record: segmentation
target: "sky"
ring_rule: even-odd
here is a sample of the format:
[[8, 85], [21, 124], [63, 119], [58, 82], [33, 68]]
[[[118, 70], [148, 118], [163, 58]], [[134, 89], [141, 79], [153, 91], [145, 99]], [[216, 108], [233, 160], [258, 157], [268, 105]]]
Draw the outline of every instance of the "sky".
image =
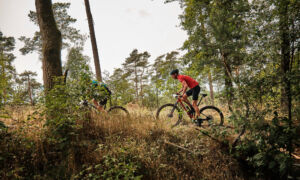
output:
[[[115, 68], [121, 67], [121, 65], [129, 55], [132, 50], [136, 48], [140, 51], [148, 51], [151, 55], [150, 61], [152, 62], [158, 56], [180, 48], [187, 37], [186, 33], [179, 27], [180, 21], [178, 17], [182, 12], [178, 3], [176, 2], [164, 4], [164, 0], [90, 0], [91, 8], [95, 25], [95, 29], [102, 71], [107, 71], [112, 73]], [[28, 70], [34, 71], [38, 73], [38, 80], [42, 82], [42, 74], [41, 63], [37, 54], [35, 53], [24, 56], [18, 51], [24, 44], [17, 39], [21, 36], [32, 37], [34, 33], [39, 28], [29, 21], [28, 14], [30, 10], [35, 10], [35, 4], [34, 0], [0, 0], [0, 30], [6, 36], [12, 36], [16, 38], [16, 47], [14, 53], [16, 57], [14, 64], [18, 73]], [[88, 24], [85, 11], [84, 0], [52, 0], [52, 2], [71, 2], [71, 6], [68, 13], [73, 17], [78, 20], [73, 26], [77, 28], [84, 34], [89, 34]], [[90, 40], [88, 38], [84, 48], [84, 54], [92, 57], [92, 52]], [[63, 50], [62, 57], [63, 64], [66, 58], [67, 52]], [[95, 69], [91, 58], [91, 64], [93, 70]]]

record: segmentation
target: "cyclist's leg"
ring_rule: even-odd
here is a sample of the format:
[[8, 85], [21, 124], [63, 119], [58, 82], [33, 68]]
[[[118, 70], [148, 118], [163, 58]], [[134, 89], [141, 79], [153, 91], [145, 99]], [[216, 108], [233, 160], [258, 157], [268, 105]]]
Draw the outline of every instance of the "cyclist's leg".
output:
[[104, 108], [106, 106], [108, 99], [107, 97], [104, 98], [99, 101], [99, 104]]
[[103, 112], [104, 112], [104, 109], [102, 105], [98, 103], [98, 102], [94, 97], [93, 102], [96, 107], [98, 111]]
[[188, 101], [188, 97], [192, 95], [193, 91], [191, 88], [190, 90], [189, 90], [182, 96], [182, 100], [188, 104], [191, 108], [193, 107], [189, 100]]
[[197, 103], [200, 91], [200, 86], [197, 86], [193, 88], [192, 98], [193, 100], [193, 106], [196, 112], [196, 114], [199, 118], [200, 114], [199, 107], [198, 108]]

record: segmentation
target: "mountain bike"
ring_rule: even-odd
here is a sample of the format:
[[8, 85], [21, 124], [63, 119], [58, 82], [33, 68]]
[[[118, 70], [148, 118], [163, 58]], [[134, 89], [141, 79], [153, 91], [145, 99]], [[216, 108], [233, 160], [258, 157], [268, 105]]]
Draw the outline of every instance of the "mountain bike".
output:
[[[121, 106], [111, 106], [107, 111], [106, 104], [104, 107], [104, 110], [108, 115], [113, 116], [119, 117], [124, 116], [124, 117], [129, 116], [129, 113], [127, 109]], [[89, 108], [97, 113], [101, 113], [93, 103], [91, 103], [87, 100], [83, 100], [80, 104], [84, 107], [85, 107]]]
[[[156, 118], [174, 127], [180, 124], [185, 117], [190, 118], [191, 120], [195, 119], [195, 115], [196, 115], [194, 108], [189, 105], [185, 102], [181, 100], [181, 96], [177, 94], [175, 95], [174, 95], [177, 100], [174, 104], [170, 104], [170, 103], [163, 105], [158, 109], [156, 114]], [[220, 109], [214, 106], [205, 106], [200, 109], [200, 121], [201, 127], [217, 126], [222, 126], [224, 122], [224, 118], [223, 114]], [[200, 105], [202, 101], [207, 95], [208, 94], [201, 94], [201, 98], [197, 105], [198, 106]], [[197, 122], [192, 122], [195, 123]]]

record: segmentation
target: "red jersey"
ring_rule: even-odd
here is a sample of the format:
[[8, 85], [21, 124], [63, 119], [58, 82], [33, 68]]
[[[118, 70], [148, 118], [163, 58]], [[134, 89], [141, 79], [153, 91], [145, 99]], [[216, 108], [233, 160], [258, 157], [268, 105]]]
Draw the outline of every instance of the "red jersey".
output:
[[190, 89], [191, 89], [197, 86], [198, 85], [200, 84], [195, 80], [189, 76], [183, 75], [179, 75], [178, 74], [177, 79], [181, 82], [185, 81]]

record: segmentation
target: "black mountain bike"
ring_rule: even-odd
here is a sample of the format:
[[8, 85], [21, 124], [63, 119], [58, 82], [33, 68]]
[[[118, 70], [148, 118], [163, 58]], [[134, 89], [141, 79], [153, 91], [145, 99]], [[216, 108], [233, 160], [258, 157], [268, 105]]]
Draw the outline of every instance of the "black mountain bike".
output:
[[[195, 118], [195, 112], [194, 108], [189, 105], [185, 102], [181, 100], [181, 96], [177, 94], [176, 93], [175, 98], [178, 100], [173, 104], [167, 104], [163, 105], [158, 109], [156, 114], [156, 118], [163, 121], [168, 124], [174, 127], [180, 124], [184, 118], [185, 117], [190, 118], [191, 120]], [[212, 125], [217, 125], [222, 126], [224, 122], [224, 118], [223, 114], [220, 109], [214, 106], [205, 106], [200, 109], [200, 119], [201, 127], [208, 127]], [[197, 105], [199, 106], [203, 98], [204, 98], [208, 95], [206, 94], [201, 94], [201, 98]]]
[[[105, 112], [109, 115], [112, 116], [120, 116], [118, 117], [123, 116], [128, 117], [129, 115], [129, 113], [127, 109], [121, 106], [111, 106], [107, 111], [106, 104], [104, 107]], [[98, 113], [101, 113], [93, 103], [91, 103], [87, 100], [83, 100], [81, 103], [82, 106], [87, 107], [94, 111]]]

